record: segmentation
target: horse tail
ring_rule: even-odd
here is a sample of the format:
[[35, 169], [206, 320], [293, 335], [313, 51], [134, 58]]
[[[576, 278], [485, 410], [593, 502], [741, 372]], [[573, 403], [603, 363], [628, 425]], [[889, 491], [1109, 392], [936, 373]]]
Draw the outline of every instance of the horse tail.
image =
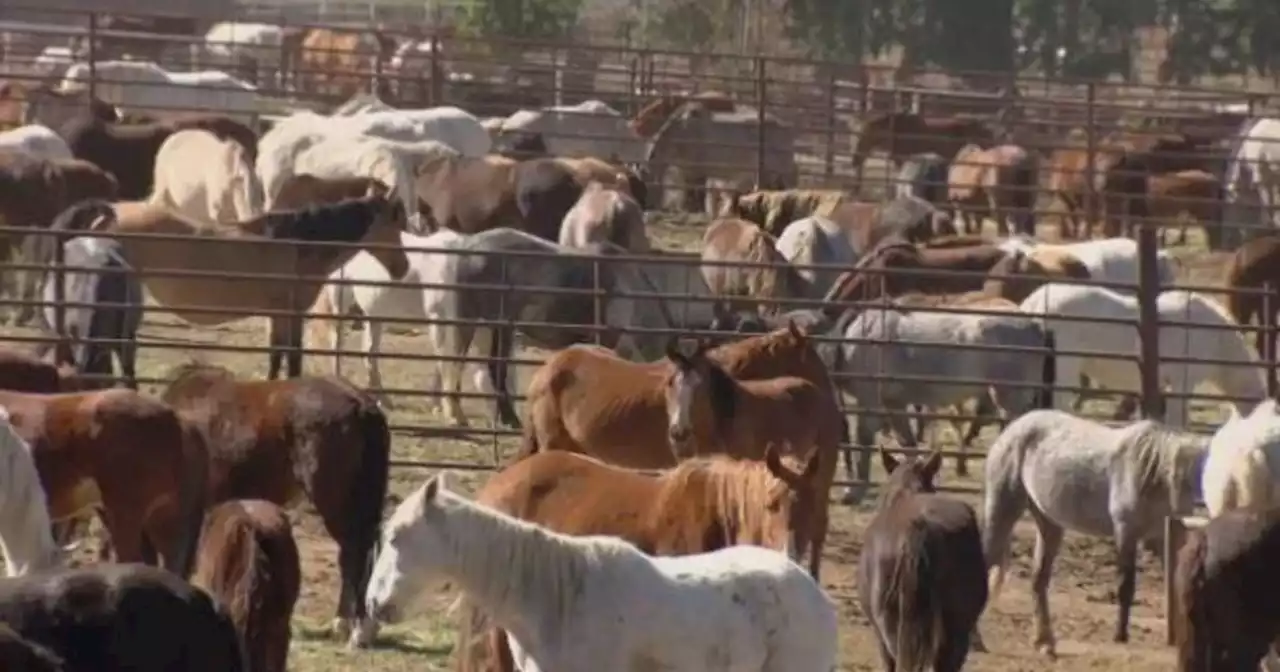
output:
[[923, 672], [932, 669], [935, 656], [944, 631], [942, 619], [942, 606], [936, 598], [934, 570], [928, 540], [922, 531], [909, 535], [899, 556], [896, 568], [897, 605], [899, 612], [896, 655], [897, 669], [903, 672]]
[[1196, 531], [1191, 533], [1178, 555], [1174, 579], [1179, 605], [1171, 624], [1174, 630], [1179, 671], [1186, 672], [1205, 669], [1208, 650], [1207, 629], [1209, 617], [1202, 598], [1206, 583], [1206, 569], [1208, 544], [1203, 532]]
[[185, 579], [191, 576], [197, 555], [209, 499], [208, 484], [209, 456], [205, 436], [197, 426], [184, 420], [175, 411], [174, 416], [179, 425], [182, 434], [183, 476], [180, 493], [179, 512], [181, 520], [185, 522], [185, 528], [179, 541], [179, 547], [171, 564], [179, 575]]
[[1042, 360], [1041, 375], [1041, 385], [1035, 407], [1039, 409], [1053, 409], [1053, 396], [1057, 381], [1056, 350], [1056, 336], [1053, 330], [1046, 327], [1044, 331], [1044, 346], [1047, 351]]
[[357, 421], [364, 445], [357, 473], [351, 482], [350, 503], [352, 517], [342, 545], [351, 544], [353, 553], [364, 550], [364, 557], [354, 557], [351, 561], [360, 563], [359, 567], [342, 568], [344, 572], [353, 571], [357, 597], [355, 601], [356, 616], [362, 622], [367, 618], [363, 599], [375, 559], [381, 527], [382, 515], [389, 479], [391, 437], [386, 415], [378, 405], [371, 400], [360, 411]]

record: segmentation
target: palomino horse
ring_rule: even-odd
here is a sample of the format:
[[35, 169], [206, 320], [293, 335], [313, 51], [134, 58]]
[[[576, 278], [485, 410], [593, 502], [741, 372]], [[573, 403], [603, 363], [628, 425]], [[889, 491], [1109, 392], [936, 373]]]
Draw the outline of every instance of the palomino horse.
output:
[[1127, 643], [1130, 612], [1134, 598], [1137, 555], [1140, 542], [1159, 539], [1165, 517], [1189, 513], [1194, 503], [1201, 467], [1208, 448], [1208, 439], [1145, 420], [1118, 429], [1055, 410], [1036, 410], [1013, 421], [990, 447], [986, 464], [983, 543], [993, 599], [998, 593], [1006, 573], [1014, 524], [1030, 508], [1037, 528], [1036, 561], [1031, 581], [1035, 605], [1035, 645], [1043, 654], [1056, 655], [1046, 592], [1066, 529], [1092, 536], [1113, 538], [1119, 551], [1119, 612], [1114, 641]]
[[[476, 496], [477, 503], [560, 532], [577, 536], [601, 534], [620, 537], [652, 555], [686, 555], [738, 544], [752, 544], [780, 550], [806, 548], [811, 530], [815, 502], [828, 496], [814, 484], [820, 462], [814, 452], [800, 470], [770, 449], [762, 462], [717, 457], [688, 460], [657, 476], [608, 465], [588, 457], [562, 451], [534, 454], [509, 466], [489, 480]], [[478, 670], [486, 660], [492, 660], [501, 672], [511, 672], [512, 666], [500, 631], [487, 628], [486, 617], [471, 607], [461, 620], [459, 670]]]
[[285, 672], [291, 634], [290, 619], [300, 591], [301, 575], [299, 554], [290, 523], [283, 510], [272, 503], [260, 500], [234, 500], [217, 505], [208, 512], [202, 535], [198, 560], [190, 583], [202, 588], [226, 607], [244, 644], [251, 669], [262, 672]]
[[385, 415], [370, 396], [339, 378], [306, 377], [282, 381], [239, 381], [224, 368], [189, 363], [164, 378], [173, 380], [161, 397], [204, 434], [209, 448], [211, 502], [257, 497], [283, 506], [303, 495], [313, 504], [327, 532], [338, 543], [341, 584], [337, 628], [344, 637], [349, 627], [352, 646], [371, 643], [377, 624], [366, 618], [362, 599], [377, 538], [389, 469], [390, 436]]
[[[640, 364], [626, 361], [601, 348], [577, 345], [554, 354], [535, 373], [528, 384], [522, 455], [554, 450], [565, 450], [590, 455], [620, 466], [656, 469], [673, 466], [677, 460], [670, 444], [664, 386], [672, 365], [666, 361]], [[809, 418], [815, 432], [810, 445], [816, 445], [821, 456], [817, 479], [820, 489], [829, 490], [835, 475], [841, 444], [849, 434], [830, 374], [804, 332], [789, 324], [785, 329], [718, 347], [706, 353], [728, 374], [741, 381], [791, 376], [806, 379], [820, 394]], [[829, 515], [827, 498], [819, 498], [809, 560], [816, 575], [825, 542]], [[757, 459], [763, 456], [764, 446], [751, 446]]]
[[[408, 224], [401, 203], [376, 192], [366, 197], [300, 211], [274, 212], [234, 225], [214, 225], [192, 221], [168, 210], [147, 203], [127, 202], [115, 204], [116, 219], [97, 222], [92, 229], [123, 233], [165, 234], [168, 238], [120, 237], [128, 265], [145, 273], [144, 284], [155, 301], [189, 323], [205, 326], [220, 324], [260, 312], [271, 313], [269, 378], [277, 378], [287, 351], [288, 377], [302, 375], [303, 314], [314, 303], [326, 277], [358, 251], [356, 247], [312, 246], [308, 243], [399, 243], [399, 234]], [[236, 278], [238, 274], [255, 274], [255, 279]], [[194, 271], [203, 275], [177, 275]]]
[[[838, 619], [835, 606], [819, 585], [783, 552], [742, 544], [689, 556], [652, 558], [625, 540], [602, 535], [579, 537], [562, 534], [467, 500], [448, 489], [439, 473], [406, 499], [390, 517], [366, 598], [372, 613], [391, 619], [399, 618], [423, 589], [446, 580], [460, 587], [463, 597], [494, 618], [495, 625], [504, 628], [515, 665], [522, 670], [626, 670], [638, 667], [683, 672], [701, 672], [713, 660], [716, 667], [747, 672], [829, 672], [836, 667]], [[642, 616], [634, 609], [644, 604]]]
[[983, 649], [975, 627], [988, 599], [977, 514], [967, 503], [935, 493], [934, 480], [943, 460], [940, 452], [934, 452], [926, 459], [895, 459], [882, 449], [880, 453], [888, 478], [875, 515], [865, 532], [858, 573], [859, 601], [876, 634], [886, 670], [933, 670], [937, 672], [958, 672], [963, 666], [970, 648]]
[[1176, 639], [1178, 672], [1258, 670], [1280, 632], [1280, 611], [1274, 598], [1277, 586], [1274, 568], [1280, 560], [1280, 517], [1276, 513], [1238, 510], [1211, 517], [1206, 527], [1191, 531], [1178, 556], [1174, 572], [1174, 584], [1179, 606], [1170, 623]]
[[85, 511], [100, 507], [119, 562], [154, 562], [157, 550], [163, 558], [163, 566], [181, 577], [190, 576], [207, 499], [208, 458], [202, 437], [185, 425], [176, 412], [164, 403], [131, 390], [115, 389], [88, 393], [46, 395], [0, 391], [0, 405], [8, 409], [15, 428], [29, 444], [48, 500], [50, 517], [56, 521], [82, 517]]

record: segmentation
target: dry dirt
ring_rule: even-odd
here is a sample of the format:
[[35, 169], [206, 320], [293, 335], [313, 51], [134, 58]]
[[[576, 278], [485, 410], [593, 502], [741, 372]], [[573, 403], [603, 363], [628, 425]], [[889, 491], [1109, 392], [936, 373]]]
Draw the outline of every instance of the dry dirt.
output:
[[[1028, 521], [1019, 527], [1009, 581], [999, 600], [989, 606], [980, 626], [990, 653], [971, 655], [967, 670], [997, 672], [1044, 670], [1126, 670], [1141, 672], [1172, 669], [1172, 652], [1164, 646], [1162, 574], [1158, 563], [1149, 556], [1142, 561], [1131, 643], [1122, 646], [1110, 642], [1115, 620], [1115, 556], [1108, 541], [1069, 535], [1054, 575], [1051, 602], [1059, 644], [1059, 660], [1050, 662], [1032, 649], [1028, 573], [1033, 533]], [[381, 672], [446, 668], [450, 663], [453, 630], [446, 610], [453, 596], [435, 594], [423, 600], [420, 619], [385, 629], [377, 650], [351, 653], [326, 635], [337, 592], [336, 549], [307, 505], [294, 511], [295, 531], [303, 553], [305, 583], [295, 619], [291, 669], [303, 672], [350, 670]], [[216, 328], [193, 329], [166, 313], [149, 314], [143, 329], [142, 375], [162, 379], [169, 367], [194, 357], [230, 367], [244, 378], [264, 378], [266, 355], [195, 350], [199, 345], [260, 346], [265, 343], [265, 320], [250, 319]], [[837, 506], [824, 566], [824, 584], [838, 604], [843, 618], [841, 670], [881, 669], [872, 635], [856, 602], [854, 569], [868, 512]], [[394, 439], [395, 458], [491, 465], [495, 454], [514, 450], [514, 441], [482, 437], [472, 441], [432, 438], [425, 432], [397, 430]], [[413, 391], [421, 384], [424, 362], [387, 360], [382, 366], [386, 387]], [[404, 396], [391, 413], [393, 425], [421, 427], [435, 423], [422, 398]], [[1184, 255], [1187, 272], [1199, 283], [1214, 282], [1222, 259], [1189, 250]], [[429, 473], [422, 468], [394, 468], [388, 511]], [[681, 226], [663, 226], [656, 237], [668, 246], [685, 246], [699, 238], [699, 231]], [[386, 340], [386, 352], [414, 353], [416, 339], [406, 333], [392, 333]], [[490, 427], [491, 406], [474, 400], [467, 403], [475, 427]], [[480, 481], [485, 472], [458, 471], [453, 482], [470, 490]], [[348, 358], [343, 364], [345, 373], [363, 384], [364, 368]], [[329, 372], [330, 360], [315, 356], [307, 361], [310, 373]], [[976, 488], [977, 483], [951, 480], [947, 484]], [[143, 390], [158, 393], [157, 384], [146, 384]], [[356, 347], [356, 335], [348, 337], [348, 347]], [[528, 368], [521, 368], [521, 380], [527, 378]]]

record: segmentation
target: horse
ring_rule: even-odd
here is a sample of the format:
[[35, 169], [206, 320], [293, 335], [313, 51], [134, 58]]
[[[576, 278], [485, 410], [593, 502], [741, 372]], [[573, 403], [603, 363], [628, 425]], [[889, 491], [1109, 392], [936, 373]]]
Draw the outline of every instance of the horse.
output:
[[22, 670], [26, 672], [66, 672], [65, 664], [62, 658], [45, 647], [22, 637], [6, 625], [0, 624], [0, 668], [8, 670]]
[[815, 216], [832, 217], [841, 204], [855, 200], [842, 191], [838, 190], [787, 189], [783, 190], [764, 190], [743, 194], [732, 194], [726, 201], [719, 215], [725, 219], [734, 218], [748, 221], [757, 225], [774, 237], [781, 236], [791, 223], [802, 218]]
[[911, 196], [919, 198], [940, 208], [946, 206], [948, 199], [948, 184], [950, 160], [932, 152], [927, 152], [906, 157], [897, 175], [894, 193], [897, 197]]
[[1280, 138], [1280, 118], [1261, 118], [1254, 120], [1241, 130], [1233, 152], [1229, 159], [1224, 183], [1227, 206], [1224, 215], [1223, 227], [1232, 233], [1233, 241], [1224, 241], [1228, 246], [1231, 242], [1242, 243], [1259, 234], [1269, 232], [1280, 224], [1280, 180], [1276, 177], [1280, 164], [1280, 149], [1275, 145]]
[[927, 153], [934, 153], [946, 159], [953, 158], [964, 145], [975, 144], [984, 148], [994, 143], [994, 133], [981, 121], [956, 117], [932, 118], [909, 112], [892, 112], [873, 115], [863, 120], [857, 133], [851, 160], [858, 185], [862, 184], [864, 163], [873, 151], [888, 152], [890, 161], [896, 163], [903, 157]]
[[187, 364], [164, 377], [173, 380], [160, 397], [206, 438], [211, 466], [210, 502], [234, 499], [263, 499], [282, 506], [303, 495], [315, 507], [324, 527], [340, 548], [338, 560], [341, 586], [335, 630], [354, 647], [369, 644], [376, 634], [376, 622], [366, 616], [361, 599], [376, 545], [389, 468], [390, 437], [386, 417], [373, 398], [340, 378], [307, 377], [278, 381], [239, 381], [229, 370], [207, 365]]
[[[1092, 280], [1117, 285], [1126, 285], [1132, 288], [1113, 286], [1112, 291], [1130, 293], [1136, 290], [1139, 281], [1139, 255], [1137, 242], [1131, 238], [1106, 238], [1063, 244], [1047, 244], [1026, 236], [1016, 236], [999, 242], [999, 247], [1009, 253], [1021, 251], [1030, 254], [1043, 250], [1050, 255], [1069, 255], [1083, 264]], [[1176, 283], [1181, 263], [1168, 249], [1160, 249], [1156, 256], [1157, 274], [1161, 287], [1171, 286]]]
[[171, 209], [192, 220], [204, 223], [228, 223], [251, 220], [263, 211], [261, 189], [253, 170], [252, 160], [246, 156], [241, 145], [233, 140], [221, 140], [211, 133], [201, 130], [182, 130], [169, 135], [156, 152], [152, 193], [147, 200], [154, 205]]
[[940, 237], [955, 235], [956, 231], [951, 215], [925, 200], [910, 195], [897, 197], [880, 203], [844, 203], [833, 213], [832, 218], [847, 234], [856, 256], [866, 255], [881, 245], [882, 241], [900, 238], [914, 244], [927, 243]]
[[[1273, 291], [1280, 288], [1280, 232], [1253, 237], [1234, 251], [1227, 265], [1224, 282], [1228, 310], [1236, 322], [1243, 326], [1251, 325], [1256, 321], [1261, 328], [1267, 317], [1262, 313], [1267, 300], [1262, 292], [1268, 287]], [[1259, 328], [1254, 335], [1256, 349], [1259, 354], [1268, 352], [1265, 342], [1266, 330]], [[1280, 312], [1280, 306], [1275, 305], [1273, 300], [1271, 318], [1274, 323], [1276, 313]]]
[[230, 616], [215, 599], [167, 570], [134, 564], [99, 564], [93, 566], [33, 574], [0, 582], [0, 622], [26, 641], [38, 645], [61, 660], [65, 670], [129, 670], [133, 672], [167, 672], [175, 669], [196, 672], [249, 672], [250, 667]]
[[0, 391], [0, 406], [7, 408], [14, 428], [30, 447], [48, 503], [49, 517], [56, 522], [80, 518], [86, 513], [100, 508], [119, 561], [155, 563], [158, 550], [164, 568], [184, 578], [190, 575], [204, 515], [209, 467], [205, 443], [167, 404], [125, 388], [81, 393], [39, 394]]
[[[102, 197], [87, 197], [72, 205], [61, 210], [43, 233], [55, 233], [87, 230], [101, 217], [111, 217], [110, 204]], [[65, 252], [65, 243], [69, 239], [63, 236], [37, 234], [25, 236], [22, 241], [19, 255], [33, 265], [55, 265], [57, 246], [61, 243]], [[16, 293], [19, 298], [35, 301], [40, 297], [42, 283], [50, 273], [40, 268], [16, 271]], [[12, 323], [19, 324], [29, 321], [39, 313], [33, 305], [18, 309], [16, 314], [11, 315]]]
[[[123, 202], [114, 205], [115, 217], [96, 223], [92, 230], [127, 233], [167, 234], [168, 238], [121, 237], [125, 262], [146, 274], [167, 268], [209, 273], [200, 277], [147, 274], [142, 281], [156, 302], [187, 322], [203, 326], [221, 324], [260, 311], [272, 312], [270, 331], [269, 378], [276, 378], [281, 372], [281, 359], [287, 359], [289, 377], [302, 375], [302, 313], [315, 302], [324, 278], [343, 264], [358, 248], [329, 246], [316, 248], [307, 243], [366, 243], [398, 242], [397, 235], [407, 227], [407, 217], [400, 203], [375, 192], [363, 198], [296, 211], [272, 212], [233, 226], [201, 224], [149, 203]], [[248, 281], [234, 277], [238, 274], [281, 275], [287, 280], [260, 279]]]
[[982, 220], [987, 216], [994, 219], [1001, 235], [1007, 235], [1010, 228], [1019, 234], [1034, 235], [1035, 223], [1034, 213], [1037, 166], [1033, 155], [1018, 145], [1005, 144], [985, 149], [977, 145], [967, 145], [958, 151], [951, 163], [948, 176], [949, 201], [955, 206], [959, 219], [963, 219], [966, 233], [980, 232]]
[[858, 566], [859, 603], [872, 625], [886, 670], [961, 671], [971, 646], [984, 651], [975, 626], [988, 601], [980, 534], [975, 511], [967, 503], [935, 493], [934, 481], [943, 459], [938, 451], [923, 460], [909, 458], [899, 461], [881, 448], [880, 455], [888, 477], [874, 517], [866, 529]]
[[1280, 480], [1274, 475], [1280, 462], [1280, 411], [1275, 400], [1267, 399], [1257, 404], [1248, 415], [1242, 415], [1231, 407], [1227, 421], [1213, 434], [1209, 444], [1209, 452], [1204, 465], [1201, 489], [1205, 504], [1210, 516], [1215, 517], [1229, 510], [1244, 509], [1262, 512], [1275, 507], [1280, 501]]
[[[961, 405], [970, 399], [979, 398], [979, 413], [1002, 409], [1010, 419], [1043, 403], [1040, 388], [1051, 389], [1057, 380], [1056, 351], [1062, 345], [1052, 330], [1000, 305], [989, 309], [1002, 314], [931, 311], [925, 308], [890, 306], [885, 309], [851, 310], [839, 318], [829, 335], [835, 339], [818, 345], [818, 351], [838, 377], [842, 390], [855, 398], [860, 408], [876, 411], [858, 418], [857, 445], [873, 446], [878, 432], [892, 427], [905, 447], [917, 445], [905, 414], [909, 404], [938, 408]], [[981, 431], [985, 418], [980, 417], [971, 422], [961, 441], [962, 454]], [[870, 454], [863, 451], [859, 460], [859, 477], [869, 478]], [[963, 455], [957, 459], [957, 474], [967, 476], [967, 461]], [[991, 382], [946, 384], [948, 378]]]
[[107, 103], [127, 112], [135, 110], [145, 112], [156, 109], [172, 109], [221, 114], [246, 124], [252, 124], [257, 114], [257, 88], [222, 71], [171, 72], [150, 61], [105, 60], [90, 64], [81, 62], [72, 64], [65, 73], [58, 89], [63, 93], [73, 93], [90, 90], [90, 80], [93, 75], [93, 93]]
[[546, 107], [536, 110], [520, 109], [503, 120], [497, 140], [510, 133], [539, 134], [545, 141], [544, 151], [552, 155], [572, 157], [590, 156], [627, 164], [639, 164], [645, 161], [646, 142], [629, 126], [627, 118], [600, 100], [587, 100], [577, 104]]
[[[782, 310], [781, 300], [806, 297], [812, 291], [806, 280], [778, 251], [776, 239], [758, 226], [743, 219], [718, 219], [711, 223], [704, 232], [701, 256], [703, 276], [709, 288], [733, 309], [754, 304], [762, 314]], [[754, 266], [734, 265], [734, 261], [749, 263]]]
[[983, 289], [989, 271], [1009, 254], [994, 244], [967, 245], [959, 247], [918, 247], [900, 236], [891, 236], [882, 240], [850, 269], [841, 274], [824, 297], [824, 310], [831, 319], [836, 319], [845, 312], [851, 302], [879, 300], [913, 292], [925, 294], [956, 294]]
[[5, 576], [9, 578], [24, 576], [30, 573], [62, 567], [73, 547], [58, 547], [52, 535], [47, 500], [30, 446], [19, 434], [11, 422], [9, 412], [0, 406], [0, 462], [3, 481], [0, 498], [0, 551], [3, 555]]
[[[1210, 381], [1231, 398], [1236, 407], [1266, 397], [1264, 377], [1259, 359], [1230, 315], [1215, 301], [1202, 294], [1181, 290], [1163, 291], [1156, 299], [1158, 319], [1159, 378], [1174, 392], [1165, 402], [1165, 418], [1172, 424], [1180, 426], [1188, 421], [1187, 409], [1188, 397], [1199, 383]], [[1039, 288], [1020, 305], [1021, 310], [1055, 332], [1058, 348], [1071, 354], [1058, 357], [1058, 376], [1073, 385], [1084, 375], [1099, 386], [1122, 392], [1135, 393], [1141, 388], [1137, 360], [1139, 341], [1135, 326], [1140, 318], [1139, 299], [1099, 287], [1049, 283]], [[1054, 391], [1054, 408], [1066, 409], [1072, 391]], [[1132, 357], [1124, 359], [1090, 357], [1084, 352]], [[1090, 318], [1111, 320], [1107, 322], [1082, 321]]]
[[291, 634], [290, 619], [300, 591], [301, 576], [299, 554], [290, 523], [284, 511], [271, 502], [259, 500], [233, 500], [218, 504], [209, 510], [202, 533], [198, 561], [190, 583], [203, 589], [225, 606], [244, 645], [251, 669], [263, 672], [285, 672]]
[[[786, 552], [808, 548], [817, 500], [828, 495], [815, 483], [820, 463], [816, 451], [801, 465], [770, 447], [763, 461], [737, 460], [720, 456], [687, 460], [657, 476], [620, 468], [583, 456], [562, 451], [535, 454], [511, 464], [485, 482], [474, 501], [518, 518], [573, 536], [605, 534], [622, 538], [649, 555], [688, 555], [746, 543]], [[459, 669], [475, 670], [481, 656], [498, 662], [503, 672], [511, 670], [500, 631], [488, 629], [485, 617], [471, 607], [463, 614], [458, 639], [462, 648]]]
[[561, 225], [558, 241], [561, 246], [573, 248], [586, 248], [594, 244], [608, 242], [634, 253], [647, 253], [651, 246], [645, 231], [644, 213], [639, 204], [629, 195], [618, 190], [608, 188], [600, 182], [592, 181], [583, 190], [577, 202], [565, 215]]
[[[1188, 214], [1204, 228], [1208, 249], [1213, 250], [1223, 249], [1223, 205], [1221, 181], [1215, 176], [1203, 170], [1191, 170], [1167, 174], [1154, 175], [1147, 177], [1147, 214], [1162, 229], [1173, 229], [1181, 215]], [[1179, 227], [1175, 244], [1184, 244], [1186, 240], [1186, 224]]]
[[0, 150], [23, 153], [33, 158], [50, 159], [72, 159], [73, 155], [65, 140], [53, 130], [41, 124], [28, 124], [23, 126], [0, 132]]
[[[568, 536], [468, 501], [448, 489], [442, 474], [436, 474], [399, 505], [389, 519], [366, 598], [370, 612], [393, 621], [402, 615], [406, 602], [423, 588], [447, 579], [508, 633], [508, 645], [518, 670], [640, 670], [657, 668], [682, 672], [707, 670], [708, 660], [727, 670], [829, 672], [836, 668], [838, 619], [835, 606], [819, 584], [783, 553], [754, 546], [734, 546], [696, 555], [651, 558], [630, 543], [610, 536]], [[637, 619], [634, 606], [647, 605], [644, 615]]]
[[17, 350], [11, 347], [0, 347], [0, 389], [21, 392], [50, 394], [68, 391], [64, 386], [67, 381], [63, 377], [63, 369], [42, 357], [48, 353], [36, 353]]
[[[118, 241], [96, 237], [75, 237], [63, 243], [62, 262], [68, 271], [46, 271], [40, 293], [45, 303], [42, 312], [44, 326], [67, 342], [69, 358], [55, 363], [71, 365], [78, 375], [109, 376], [113, 374], [112, 353], [118, 357], [121, 377], [128, 388], [137, 390], [136, 364], [138, 347], [137, 337], [144, 315], [144, 296], [141, 282], [123, 259], [123, 246]], [[59, 310], [63, 311], [63, 323], [59, 326], [57, 316]], [[109, 209], [109, 205], [100, 202], [100, 207]], [[60, 284], [57, 277], [60, 273], [63, 277]]]
[[1274, 566], [1280, 556], [1280, 518], [1275, 511], [1239, 510], [1212, 516], [1204, 527], [1190, 532], [1178, 554], [1172, 582], [1177, 595], [1179, 609], [1171, 615], [1170, 626], [1175, 632], [1178, 672], [1257, 670], [1271, 652], [1280, 630], [1280, 616], [1273, 598]]
[[1038, 531], [1032, 580], [1035, 620], [1035, 647], [1048, 656], [1056, 655], [1046, 593], [1065, 530], [1114, 539], [1119, 557], [1119, 610], [1114, 641], [1128, 642], [1130, 613], [1134, 597], [1138, 544], [1162, 539], [1165, 517], [1190, 513], [1194, 504], [1209, 442], [1205, 437], [1180, 431], [1146, 419], [1117, 429], [1054, 409], [1029, 412], [1011, 423], [988, 449], [984, 487], [984, 528], [983, 543], [993, 600], [999, 592], [1008, 564], [1014, 524], [1030, 508]]
[[1019, 304], [1038, 288], [1049, 282], [1074, 279], [1087, 280], [1091, 279], [1088, 267], [1060, 245], [1015, 250], [991, 268], [982, 290], [985, 295], [1002, 297]]
[[789, 225], [776, 242], [776, 250], [795, 270], [809, 290], [806, 298], [817, 299], [825, 295], [843, 268], [855, 264], [856, 256], [846, 231], [833, 221], [817, 215], [795, 221]]

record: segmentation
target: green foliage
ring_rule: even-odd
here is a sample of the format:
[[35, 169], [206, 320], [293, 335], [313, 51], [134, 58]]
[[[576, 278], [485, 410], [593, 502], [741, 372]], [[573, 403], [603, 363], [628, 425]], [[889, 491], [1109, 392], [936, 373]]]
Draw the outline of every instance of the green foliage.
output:
[[576, 24], [583, 5], [583, 0], [468, 0], [459, 9], [459, 26], [465, 33], [485, 37], [495, 36], [528, 39], [561, 39], [569, 35]]

